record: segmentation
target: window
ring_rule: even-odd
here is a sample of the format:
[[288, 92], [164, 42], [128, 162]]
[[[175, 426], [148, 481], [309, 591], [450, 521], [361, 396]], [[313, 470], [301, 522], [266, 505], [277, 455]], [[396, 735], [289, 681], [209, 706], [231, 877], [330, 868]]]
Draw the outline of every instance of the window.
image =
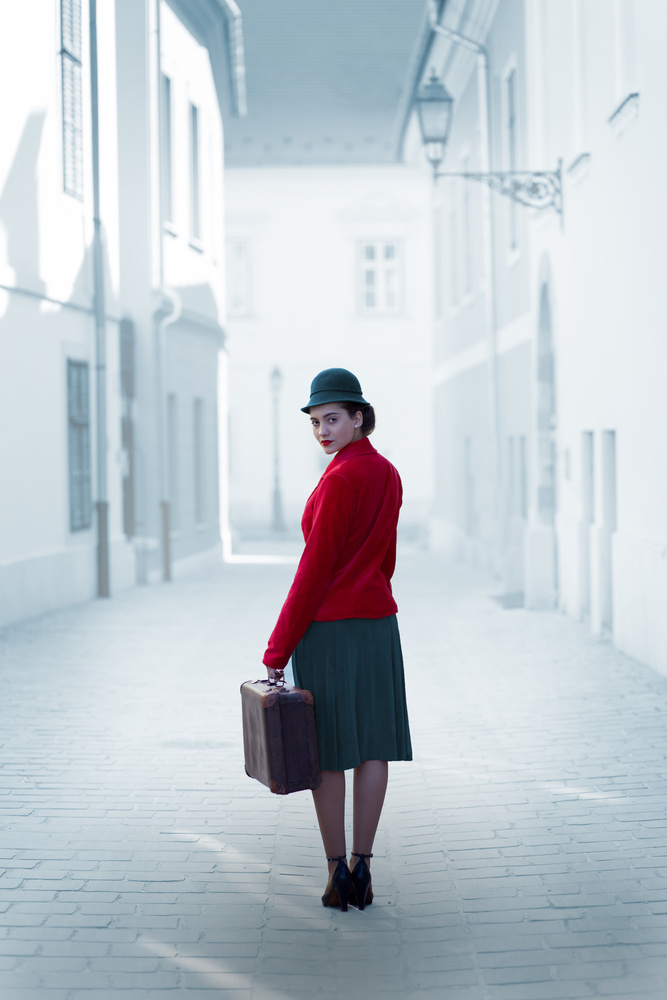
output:
[[473, 461], [473, 442], [471, 436], [465, 436], [463, 444], [463, 458], [464, 462], [463, 477], [464, 491], [463, 495], [464, 503], [464, 521], [466, 534], [472, 538], [477, 537], [479, 528], [476, 505], [477, 503], [475, 473]]
[[581, 440], [582, 452], [581, 467], [582, 473], [582, 520], [585, 526], [591, 526], [595, 520], [595, 450], [594, 433], [590, 431], [583, 431]]
[[528, 502], [527, 465], [527, 440], [525, 435], [508, 437], [509, 477], [509, 513], [513, 517], [526, 519]]
[[160, 186], [161, 216], [163, 222], [173, 222], [173, 192], [172, 163], [172, 103], [171, 80], [167, 75], [161, 73], [160, 82], [159, 114], [160, 118]]
[[449, 252], [450, 274], [450, 304], [454, 309], [458, 306], [460, 299], [459, 248], [459, 238], [458, 201], [459, 194], [458, 190], [459, 180], [452, 180], [450, 191], [451, 192], [449, 218]]
[[121, 438], [123, 454], [122, 479], [123, 529], [126, 536], [131, 539], [136, 533], [135, 488], [135, 449], [133, 417], [129, 413], [124, 413], [121, 419]]
[[586, 14], [578, 0], [571, 0], [572, 6], [572, 38], [574, 73], [573, 86], [573, 143], [575, 153], [579, 154], [585, 149], [587, 142], [587, 41], [586, 33], [587, 21]]
[[379, 241], [375, 242], [364, 242], [359, 245], [359, 311], [364, 314], [374, 314], [391, 315], [400, 313], [401, 277], [401, 261], [400, 244], [396, 241]]
[[194, 104], [190, 104], [190, 176], [191, 180], [190, 191], [190, 209], [191, 235], [193, 239], [199, 240], [201, 235], [200, 212], [200, 166], [199, 137], [199, 114], [198, 109]]
[[120, 369], [122, 397], [127, 400], [132, 400], [135, 396], [135, 324], [131, 319], [123, 318], [120, 324]]
[[526, 435], [519, 436], [519, 479], [520, 501], [519, 511], [522, 518], [526, 519], [528, 515], [528, 462], [527, 439]]
[[617, 528], [617, 486], [616, 463], [616, 430], [603, 430], [602, 435], [602, 514], [603, 524], [609, 533], [615, 532]]
[[[463, 271], [463, 293], [466, 297], [472, 295], [472, 264], [471, 241], [471, 183], [462, 177], [461, 190], [462, 199], [461, 222], [461, 235], [463, 247], [462, 257]], [[461, 172], [466, 173], [470, 172], [470, 155], [462, 157]]]
[[178, 421], [178, 402], [175, 394], [169, 393], [167, 399], [167, 439], [168, 461], [168, 495], [170, 503], [170, 526], [172, 531], [178, 530], [180, 523], [179, 485], [179, 444]]
[[639, 82], [637, 68], [636, 21], [635, 0], [615, 0], [614, 5], [615, 49], [615, 92], [614, 109], [609, 119], [609, 123], [616, 134], [620, 135], [629, 124], [637, 117], [639, 110]]
[[636, 28], [635, 0], [615, 0], [614, 7], [615, 37], [615, 62], [616, 96], [617, 102], [625, 100], [629, 94], [637, 90]]
[[63, 162], [63, 187], [65, 192], [79, 199], [83, 199], [83, 150], [82, 97], [82, 43], [81, 0], [61, 0], [61, 48], [62, 96]]
[[91, 486], [89, 373], [88, 363], [68, 360], [67, 365], [68, 425], [69, 496], [70, 500], [70, 528], [72, 532], [85, 530], [91, 527], [92, 519]]
[[444, 265], [443, 261], [444, 255], [444, 210], [436, 193], [436, 199], [434, 210], [434, 271], [435, 277], [434, 300], [435, 321], [441, 321], [443, 317], [443, 305]]
[[194, 438], [193, 442], [194, 484], [194, 511], [196, 524], [203, 524], [205, 512], [204, 494], [204, 400], [195, 398], [193, 409], [193, 426]]
[[[505, 122], [507, 170], [513, 172], [517, 170], [517, 120], [516, 68], [512, 68], [505, 78]], [[516, 250], [518, 246], [518, 228], [517, 203], [512, 199], [508, 198], [509, 230], [509, 245], [511, 250]]]
[[227, 266], [227, 281], [228, 315], [234, 317], [242, 317], [251, 315], [251, 273], [250, 248], [248, 243], [240, 240], [228, 241], [226, 258]]
[[122, 489], [123, 505], [123, 529], [129, 539], [136, 534], [135, 483], [135, 465], [136, 461], [134, 431], [133, 404], [135, 393], [135, 324], [130, 318], [123, 318], [120, 324], [120, 374], [122, 403], [121, 432], [123, 455]]

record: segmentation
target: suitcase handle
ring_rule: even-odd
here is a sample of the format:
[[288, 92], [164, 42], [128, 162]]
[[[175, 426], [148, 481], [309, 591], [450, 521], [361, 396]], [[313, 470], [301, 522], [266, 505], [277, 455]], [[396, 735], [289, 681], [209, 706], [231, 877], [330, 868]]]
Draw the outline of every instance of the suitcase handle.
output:
[[284, 688], [286, 685], [284, 673], [284, 669], [276, 669], [275, 674], [276, 674], [275, 679], [268, 679], [268, 684], [273, 687]]

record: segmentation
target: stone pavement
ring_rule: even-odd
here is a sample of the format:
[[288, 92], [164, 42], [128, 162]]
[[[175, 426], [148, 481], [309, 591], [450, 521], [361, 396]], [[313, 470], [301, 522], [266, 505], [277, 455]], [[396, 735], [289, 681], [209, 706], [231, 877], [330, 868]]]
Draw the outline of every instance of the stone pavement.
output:
[[504, 610], [493, 597], [497, 586], [474, 570], [455, 569], [415, 552], [403, 555], [396, 578], [416, 761], [394, 765], [374, 862], [375, 904], [362, 913], [323, 909], [319, 902], [326, 873], [309, 794], [276, 797], [243, 774], [238, 691], [241, 681], [261, 675], [258, 660], [293, 571], [292, 566], [207, 566], [170, 584], [141, 589], [7, 629], [0, 633], [0, 995], [3, 1000], [134, 1000], [192, 995], [193, 1000], [274, 1000], [343, 994], [350, 1000], [390, 997], [459, 1000], [551, 1000], [594, 997], [664, 1000], [667, 995], [667, 833], [666, 822], [667, 680], [587, 635], [585, 628], [557, 614]]

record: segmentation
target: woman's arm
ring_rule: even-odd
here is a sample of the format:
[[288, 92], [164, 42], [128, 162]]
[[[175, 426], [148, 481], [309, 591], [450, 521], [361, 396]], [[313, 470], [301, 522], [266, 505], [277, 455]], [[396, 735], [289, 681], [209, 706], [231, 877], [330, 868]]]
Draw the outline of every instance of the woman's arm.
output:
[[394, 572], [396, 564], [396, 537], [395, 533], [390, 543], [380, 569], [389, 583], [389, 585]]
[[322, 604], [330, 583], [334, 567], [347, 539], [356, 501], [352, 486], [342, 475], [330, 474], [321, 483], [315, 495], [312, 526], [291, 587], [269, 641], [263, 660], [268, 669], [283, 669]]

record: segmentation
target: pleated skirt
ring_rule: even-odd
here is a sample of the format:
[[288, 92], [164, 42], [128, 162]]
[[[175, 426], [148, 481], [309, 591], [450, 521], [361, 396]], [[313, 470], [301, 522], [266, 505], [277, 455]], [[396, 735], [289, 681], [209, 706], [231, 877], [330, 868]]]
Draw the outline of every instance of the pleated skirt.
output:
[[313, 693], [320, 765], [320, 769], [340, 771], [354, 768], [366, 760], [413, 760], [405, 691], [403, 659], [396, 615], [377, 619], [347, 619], [329, 622], [312, 622], [292, 656], [292, 667], [295, 684]]

